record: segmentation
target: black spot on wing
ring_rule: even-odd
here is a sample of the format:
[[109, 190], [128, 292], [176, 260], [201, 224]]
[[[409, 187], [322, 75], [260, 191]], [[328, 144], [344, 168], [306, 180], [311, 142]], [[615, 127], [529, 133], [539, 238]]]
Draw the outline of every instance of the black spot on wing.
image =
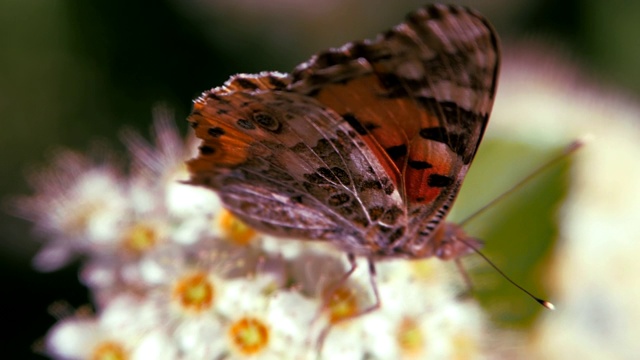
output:
[[236, 83], [244, 89], [249, 90], [254, 90], [258, 89], [258, 85], [257, 85], [252, 81], [248, 79], [240, 77], [238, 77], [234, 79], [235, 84]]
[[225, 134], [225, 132], [222, 128], [218, 127], [212, 127], [207, 130], [207, 133], [211, 136], [215, 138], [219, 137]]
[[259, 112], [253, 114], [253, 120], [262, 128], [271, 132], [276, 133], [280, 132], [282, 127], [280, 121], [274, 117], [268, 114]]
[[408, 150], [406, 144], [401, 144], [403, 145], [393, 146], [385, 149], [386, 153], [392, 158], [390, 159], [396, 160], [406, 155]]
[[379, 73], [377, 75], [380, 85], [386, 90], [385, 97], [393, 98], [400, 97], [406, 97], [408, 94], [406, 89], [403, 83], [403, 79], [396, 74], [392, 73]]
[[430, 174], [427, 180], [427, 185], [431, 187], [446, 187], [451, 185], [454, 181], [454, 179], [448, 176], [437, 174]]
[[368, 134], [368, 130], [366, 128], [353, 114], [349, 113], [346, 113], [342, 115], [342, 116], [347, 122], [357, 133], [361, 135], [365, 135]]
[[376, 221], [377, 220], [382, 216], [385, 211], [385, 208], [381, 206], [372, 206], [368, 211], [368, 213], [372, 221]]
[[358, 184], [359, 186], [358, 191], [363, 192], [367, 190], [380, 190], [382, 189], [382, 185], [379, 181], [373, 180], [367, 180], [363, 181]]
[[204, 145], [199, 147], [199, 150], [202, 155], [211, 155], [215, 153], [215, 149], [213, 147], [206, 145]]
[[387, 224], [391, 225], [395, 224], [403, 213], [402, 209], [396, 206], [394, 206], [390, 208], [382, 215], [381, 221]]
[[433, 165], [429, 163], [424, 161], [410, 160], [407, 163], [409, 167], [417, 170], [421, 170], [428, 169], [433, 167]]
[[[440, 123], [444, 126], [425, 128], [421, 129], [419, 134], [422, 138], [443, 143], [448, 145], [450, 149], [462, 158], [463, 163], [468, 164], [472, 159], [482, 136], [488, 119], [488, 115], [483, 116], [474, 112], [463, 109], [453, 102], [436, 101], [433, 97], [416, 97], [417, 102], [431, 114], [438, 117]], [[475, 144], [471, 143], [472, 137], [472, 133], [474, 138], [477, 136]]]
[[381, 87], [385, 90], [385, 93], [380, 95], [386, 98], [399, 98], [413, 96], [413, 94], [418, 93], [423, 89], [429, 87], [429, 83], [431, 80], [431, 76], [428, 78], [426, 77], [419, 79], [408, 78], [400, 76], [394, 73], [385, 73], [381, 72], [376, 74]]
[[384, 191], [386, 195], [390, 195], [395, 191], [395, 187], [391, 181], [387, 178], [383, 178], [382, 180], [383, 186], [383, 191]]
[[398, 228], [389, 235], [388, 234], [387, 240], [389, 245], [390, 245], [399, 239], [404, 235], [405, 229], [401, 227], [399, 228]]
[[442, 143], [448, 144], [448, 137], [447, 130], [443, 127], [430, 127], [428, 128], [424, 128], [420, 130], [419, 134], [423, 139], [430, 140]]
[[206, 95], [207, 98], [213, 100], [222, 104], [228, 104], [229, 102], [229, 101], [221, 97], [215, 93], [213, 92], [207, 92]]
[[287, 87], [287, 84], [281, 80], [277, 77], [273, 75], [269, 75], [267, 78], [270, 85], [271, 85], [276, 89], [278, 90], [283, 89]]
[[438, 142], [446, 144], [453, 151], [463, 158], [468, 151], [468, 137], [464, 134], [458, 134], [449, 132], [443, 127], [430, 127], [428, 128], [424, 128], [420, 130], [419, 135], [424, 139]]
[[344, 170], [338, 167], [332, 167], [331, 170], [334, 176], [338, 178], [343, 185], [349, 185], [351, 184], [351, 180], [347, 172]]
[[332, 167], [331, 169], [324, 167], [317, 168], [315, 173], [309, 174], [304, 175], [305, 179], [312, 184], [321, 185], [329, 184], [331, 182], [336, 183], [340, 182], [344, 185], [351, 185], [351, 179], [346, 171], [338, 167]]
[[350, 201], [352, 199], [351, 198], [348, 194], [344, 193], [339, 193], [333, 195], [329, 197], [328, 202], [329, 205], [334, 207], [343, 205]]

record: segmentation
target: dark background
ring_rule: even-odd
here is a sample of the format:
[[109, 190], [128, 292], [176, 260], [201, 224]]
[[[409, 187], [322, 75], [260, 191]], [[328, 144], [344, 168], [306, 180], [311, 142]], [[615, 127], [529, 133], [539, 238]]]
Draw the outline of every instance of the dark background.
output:
[[[204, 90], [219, 85], [234, 73], [269, 70], [288, 71], [316, 51], [355, 39], [372, 36], [379, 31], [400, 22], [404, 14], [422, 5], [417, 1], [308, 1], [179, 1], [159, 0], [152, 2], [112, 0], [72, 1], [5, 0], [0, 3], [0, 114], [4, 128], [0, 133], [1, 159], [0, 198], [31, 193], [24, 179], [26, 171], [32, 166], [46, 163], [54, 149], [62, 146], [85, 151], [95, 139], [106, 139], [117, 148], [119, 131], [126, 125], [146, 134], [151, 123], [151, 108], [161, 102], [174, 110], [180, 128], [184, 133], [191, 100]], [[614, 84], [636, 97], [640, 91], [639, 2], [611, 1], [504, 1], [467, 1], [492, 21], [506, 44], [535, 40], [550, 44], [601, 83]], [[9, 215], [6, 207], [0, 215], [0, 274], [3, 291], [1, 312], [5, 330], [3, 352], [9, 358], [36, 356], [30, 348], [56, 321], [46, 310], [55, 301], [64, 299], [74, 307], [89, 303], [88, 292], [77, 282], [78, 263], [53, 273], [43, 274], [32, 270], [30, 260], [39, 247], [39, 240], [30, 233], [30, 223]]]

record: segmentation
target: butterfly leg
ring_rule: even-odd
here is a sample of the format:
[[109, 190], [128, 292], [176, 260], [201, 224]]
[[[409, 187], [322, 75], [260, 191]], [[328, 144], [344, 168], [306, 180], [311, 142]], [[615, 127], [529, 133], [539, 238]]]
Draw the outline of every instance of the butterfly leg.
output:
[[473, 293], [474, 289], [473, 284], [469, 275], [469, 274], [463, 265], [460, 257], [454, 259], [455, 264], [459, 272], [460, 273], [467, 288], [466, 295], [464, 292], [462, 295], [463, 298], [465, 298]]
[[[339, 316], [329, 315], [330, 319], [328, 323], [319, 335], [317, 342], [317, 347], [318, 355], [321, 354], [323, 344], [333, 325], [341, 322], [360, 317], [375, 311], [381, 307], [381, 302], [376, 279], [377, 275], [374, 260], [369, 257], [368, 262], [370, 285], [376, 301], [371, 305], [363, 309], [358, 309], [351, 313], [347, 314], [342, 314]], [[342, 276], [342, 277], [327, 293], [324, 306], [331, 312], [330, 308], [335, 299], [344, 296], [340, 293], [340, 289], [345, 289], [344, 285], [357, 267], [357, 263], [353, 254], [348, 254], [348, 259], [351, 266], [350, 270]], [[353, 292], [346, 296], [356, 296]]]
[[[316, 317], [312, 322], [316, 322], [325, 312], [325, 310], [330, 309], [332, 301], [339, 289], [343, 288], [348, 279], [354, 273], [357, 268], [357, 262], [354, 254], [348, 252], [347, 257], [350, 265], [350, 269], [326, 291], [323, 290], [324, 296], [322, 308]], [[320, 356], [324, 342], [334, 323], [344, 320], [342, 319], [338, 320], [334, 319], [329, 315], [329, 322], [321, 331], [316, 342], [316, 349], [319, 358]]]
[[374, 260], [370, 258], [368, 259], [369, 273], [370, 285], [375, 297], [375, 303], [368, 308], [362, 311], [358, 316], [361, 316], [372, 312], [378, 310], [381, 306], [381, 302], [378, 289], [377, 282], [377, 274], [375, 266]]
[[[354, 254], [350, 253], [347, 254], [347, 255], [350, 268], [331, 288], [326, 294], [328, 295], [326, 296], [332, 296], [338, 288], [339, 288], [344, 285], [350, 276], [354, 273], [357, 268], [357, 264], [356, 259]], [[328, 302], [326, 298], [324, 302]]]

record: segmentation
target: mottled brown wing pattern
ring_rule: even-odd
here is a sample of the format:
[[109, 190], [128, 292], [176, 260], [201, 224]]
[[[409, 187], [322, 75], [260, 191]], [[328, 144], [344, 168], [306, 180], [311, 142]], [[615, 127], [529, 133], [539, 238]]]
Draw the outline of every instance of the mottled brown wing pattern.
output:
[[346, 118], [372, 148], [382, 149], [395, 165], [391, 173], [397, 173], [402, 180], [398, 184], [411, 217], [412, 226], [406, 234], [415, 234], [430, 217], [437, 217], [429, 227], [433, 227], [447, 213], [440, 211], [453, 201], [482, 138], [495, 95], [499, 62], [498, 41], [491, 27], [484, 18], [469, 9], [457, 6], [433, 5], [421, 9], [408, 15], [407, 21], [380, 35], [376, 39], [353, 42], [317, 55], [294, 70], [291, 89], [316, 98]]
[[402, 199], [381, 164], [346, 121], [311, 97], [286, 91], [272, 84], [286, 84], [289, 80], [285, 74], [264, 73], [259, 75], [237, 75], [223, 86], [204, 93], [194, 104], [194, 109], [189, 119], [202, 142], [199, 157], [188, 162], [192, 176], [191, 183], [210, 187], [218, 191], [227, 207], [244, 221], [260, 230], [283, 236], [340, 241], [346, 244], [351, 251], [363, 247], [368, 227], [375, 221], [391, 225], [401, 221]]
[[[438, 255], [438, 247], [458, 230], [454, 227], [438, 227], [451, 206], [483, 135], [495, 95], [499, 58], [498, 41], [490, 25], [479, 14], [459, 6], [431, 5], [408, 15], [407, 21], [380, 35], [375, 39], [350, 43], [321, 53], [295, 68], [291, 75], [268, 73], [235, 76], [223, 86], [204, 93], [195, 103], [190, 121], [196, 128], [196, 135], [203, 140], [199, 156], [189, 162], [193, 183], [210, 187], [219, 193], [227, 207], [248, 224], [272, 234], [333, 241], [349, 252], [370, 257], [424, 257]], [[457, 249], [442, 258], [462, 251]]]

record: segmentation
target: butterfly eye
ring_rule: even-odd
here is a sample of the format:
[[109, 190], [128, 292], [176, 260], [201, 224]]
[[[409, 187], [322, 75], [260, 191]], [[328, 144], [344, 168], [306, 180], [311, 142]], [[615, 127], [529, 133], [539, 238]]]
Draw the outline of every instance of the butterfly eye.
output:
[[253, 114], [253, 120], [262, 128], [271, 132], [278, 133], [281, 129], [281, 123], [277, 119], [272, 116], [262, 112], [258, 112]]

